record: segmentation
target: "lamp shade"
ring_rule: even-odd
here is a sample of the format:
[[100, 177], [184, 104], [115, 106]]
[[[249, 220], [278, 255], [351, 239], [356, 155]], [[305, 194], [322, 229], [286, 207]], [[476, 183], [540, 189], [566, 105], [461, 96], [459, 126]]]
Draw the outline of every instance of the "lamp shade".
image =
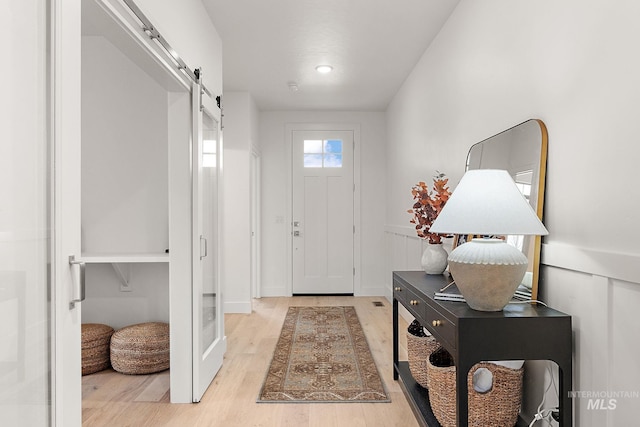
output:
[[442, 210], [430, 228], [430, 232], [444, 234], [505, 235], [547, 235], [548, 232], [507, 171], [503, 170], [480, 169], [467, 171]]

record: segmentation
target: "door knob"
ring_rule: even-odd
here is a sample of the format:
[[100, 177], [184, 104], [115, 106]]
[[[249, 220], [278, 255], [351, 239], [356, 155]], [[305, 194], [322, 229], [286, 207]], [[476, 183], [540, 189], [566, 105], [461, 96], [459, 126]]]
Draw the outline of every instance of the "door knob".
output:
[[297, 237], [301, 236], [300, 235], [300, 231], [297, 230], [293, 232], [293, 235]]

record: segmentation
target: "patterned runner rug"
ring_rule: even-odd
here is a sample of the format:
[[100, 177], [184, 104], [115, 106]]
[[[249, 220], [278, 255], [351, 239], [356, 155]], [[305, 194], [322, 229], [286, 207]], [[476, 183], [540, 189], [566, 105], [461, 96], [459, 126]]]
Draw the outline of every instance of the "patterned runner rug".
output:
[[350, 306], [336, 307], [290, 307], [286, 316], [278, 342], [264, 383], [257, 402], [386, 402], [390, 401], [376, 367], [354, 307]]

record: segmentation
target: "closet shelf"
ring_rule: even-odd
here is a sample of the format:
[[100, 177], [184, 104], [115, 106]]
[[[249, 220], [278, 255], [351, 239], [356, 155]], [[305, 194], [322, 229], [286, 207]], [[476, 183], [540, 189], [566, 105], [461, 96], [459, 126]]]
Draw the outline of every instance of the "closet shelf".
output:
[[113, 269], [121, 283], [120, 288], [121, 292], [131, 292], [130, 280], [131, 276], [131, 265], [139, 263], [169, 263], [169, 253], [83, 253], [80, 260], [86, 264], [111, 264]]
[[81, 257], [82, 261], [88, 264], [103, 263], [169, 263], [169, 253], [83, 253]]

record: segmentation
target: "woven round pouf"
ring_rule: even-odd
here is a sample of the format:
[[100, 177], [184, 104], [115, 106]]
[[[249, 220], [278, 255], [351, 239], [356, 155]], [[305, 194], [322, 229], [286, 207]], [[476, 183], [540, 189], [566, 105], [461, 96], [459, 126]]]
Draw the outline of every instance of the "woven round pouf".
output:
[[159, 322], [151, 322], [128, 326], [116, 331], [111, 338], [111, 363], [114, 370], [126, 374], [146, 374], [158, 372], [168, 369], [170, 360], [169, 353], [169, 324]]
[[81, 355], [82, 375], [86, 375], [101, 371], [110, 368], [110, 342], [114, 329], [107, 325], [101, 324], [88, 323], [81, 325]]

